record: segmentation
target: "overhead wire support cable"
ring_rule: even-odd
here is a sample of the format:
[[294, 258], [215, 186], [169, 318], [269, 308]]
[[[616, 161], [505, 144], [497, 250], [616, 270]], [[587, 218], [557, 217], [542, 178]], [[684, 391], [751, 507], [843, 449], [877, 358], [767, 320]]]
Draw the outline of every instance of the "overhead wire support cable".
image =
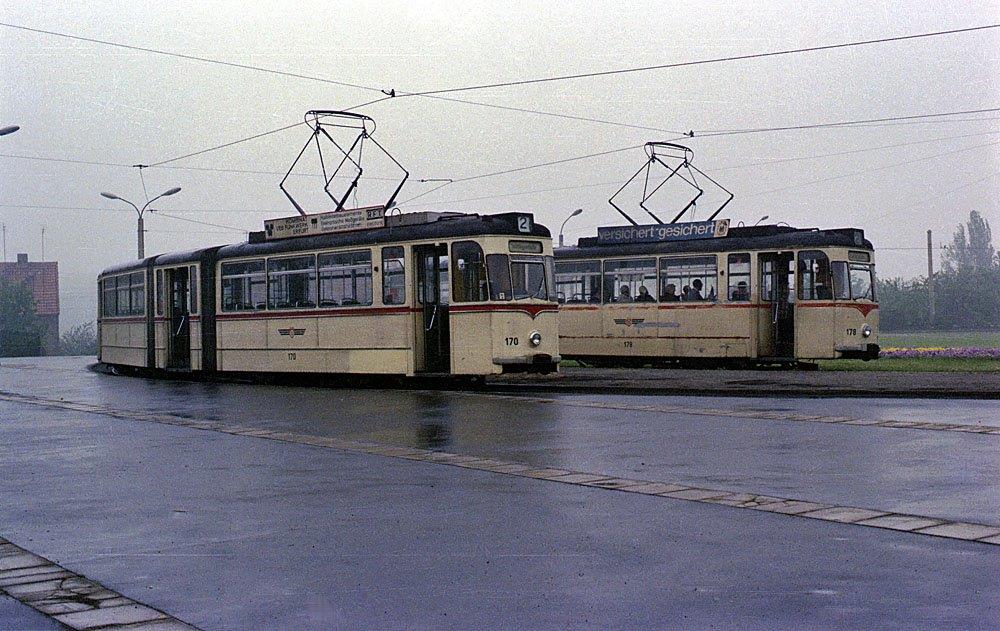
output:
[[720, 63], [781, 56], [796, 54], [911, 40], [980, 31], [1000, 28], [1000, 24], [989, 24], [978, 26], [856, 41], [747, 54], [637, 67], [535, 78], [421, 91], [407, 94], [411, 96], [426, 96], [507, 87], [513, 87], [543, 83], [591, 78]]
[[9, 23], [0, 22], [0, 27], [4, 27], [74, 40], [160, 55], [188, 60], [260, 72], [293, 78], [309, 80], [370, 91], [381, 92], [379, 88], [343, 81], [250, 65], [164, 50], [70, 34]]

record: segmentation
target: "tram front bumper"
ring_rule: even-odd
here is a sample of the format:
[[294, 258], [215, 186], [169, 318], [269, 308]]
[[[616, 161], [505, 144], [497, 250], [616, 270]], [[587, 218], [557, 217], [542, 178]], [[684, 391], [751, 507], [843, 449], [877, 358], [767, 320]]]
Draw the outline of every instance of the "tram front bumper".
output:
[[494, 364], [502, 366], [525, 366], [551, 364], [558, 364], [561, 360], [561, 355], [551, 355], [542, 353], [537, 354], [512, 357], [500, 357], [492, 359]]
[[877, 359], [880, 352], [880, 346], [877, 344], [869, 344], [863, 343], [855, 345], [837, 345], [836, 350], [840, 353], [840, 357], [846, 359], [861, 359], [865, 361]]

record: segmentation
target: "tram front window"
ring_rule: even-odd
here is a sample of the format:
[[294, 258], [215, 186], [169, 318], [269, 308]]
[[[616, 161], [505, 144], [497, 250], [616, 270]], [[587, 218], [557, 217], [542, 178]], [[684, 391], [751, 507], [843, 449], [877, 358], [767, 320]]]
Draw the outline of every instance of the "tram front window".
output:
[[799, 298], [803, 300], [830, 300], [833, 296], [831, 272], [829, 259], [825, 253], [820, 251], [804, 251], [799, 253], [798, 263], [799, 283]]
[[837, 261], [832, 263], [832, 272], [834, 284], [834, 295], [837, 300], [868, 300], [875, 301], [874, 286], [875, 282], [874, 275], [874, 266], [870, 264], [854, 263], [848, 263], [844, 261]]
[[476, 241], [460, 241], [452, 244], [452, 260], [454, 269], [452, 275], [452, 297], [455, 302], [474, 302], [487, 300], [487, 272], [482, 248]]
[[851, 292], [852, 299], [857, 300], [875, 300], [873, 270], [872, 266], [864, 264], [851, 263], [849, 267]]
[[512, 283], [512, 293], [514, 299], [527, 299], [531, 298], [545, 300], [549, 296], [546, 281], [546, 270], [542, 257], [512, 257], [510, 263]]

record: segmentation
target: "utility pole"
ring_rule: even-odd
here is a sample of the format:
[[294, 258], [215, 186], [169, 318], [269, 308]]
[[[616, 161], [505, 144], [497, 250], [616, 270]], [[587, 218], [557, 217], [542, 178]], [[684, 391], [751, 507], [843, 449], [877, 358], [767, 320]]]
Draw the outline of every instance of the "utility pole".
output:
[[44, 225], [41, 229], [41, 261], [45, 261], [45, 253], [44, 244], [45, 233], [45, 229]]
[[929, 319], [928, 324], [933, 327], [935, 319], [935, 303], [934, 280], [933, 255], [932, 230], [927, 230], [927, 256], [928, 274], [927, 278], [928, 290], [928, 311]]
[[3, 257], [2, 262], [6, 262], [6, 226], [5, 222], [2, 226], [3, 243], [2, 247], [3, 253], [2, 251]]

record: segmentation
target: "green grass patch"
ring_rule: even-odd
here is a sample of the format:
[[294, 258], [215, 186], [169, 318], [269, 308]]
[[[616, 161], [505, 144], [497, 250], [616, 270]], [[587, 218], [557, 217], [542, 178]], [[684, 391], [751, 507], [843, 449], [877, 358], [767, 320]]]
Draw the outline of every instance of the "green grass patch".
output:
[[928, 358], [891, 358], [874, 360], [866, 362], [861, 360], [823, 360], [818, 362], [821, 370], [836, 371], [877, 371], [900, 372], [1000, 372], [1000, 360], [985, 358], [952, 358], [930, 357]]
[[884, 348], [958, 348], [981, 347], [995, 348], [1000, 347], [1000, 331], [961, 332], [939, 331], [926, 331], [922, 332], [896, 333], [879, 332], [879, 344]]

